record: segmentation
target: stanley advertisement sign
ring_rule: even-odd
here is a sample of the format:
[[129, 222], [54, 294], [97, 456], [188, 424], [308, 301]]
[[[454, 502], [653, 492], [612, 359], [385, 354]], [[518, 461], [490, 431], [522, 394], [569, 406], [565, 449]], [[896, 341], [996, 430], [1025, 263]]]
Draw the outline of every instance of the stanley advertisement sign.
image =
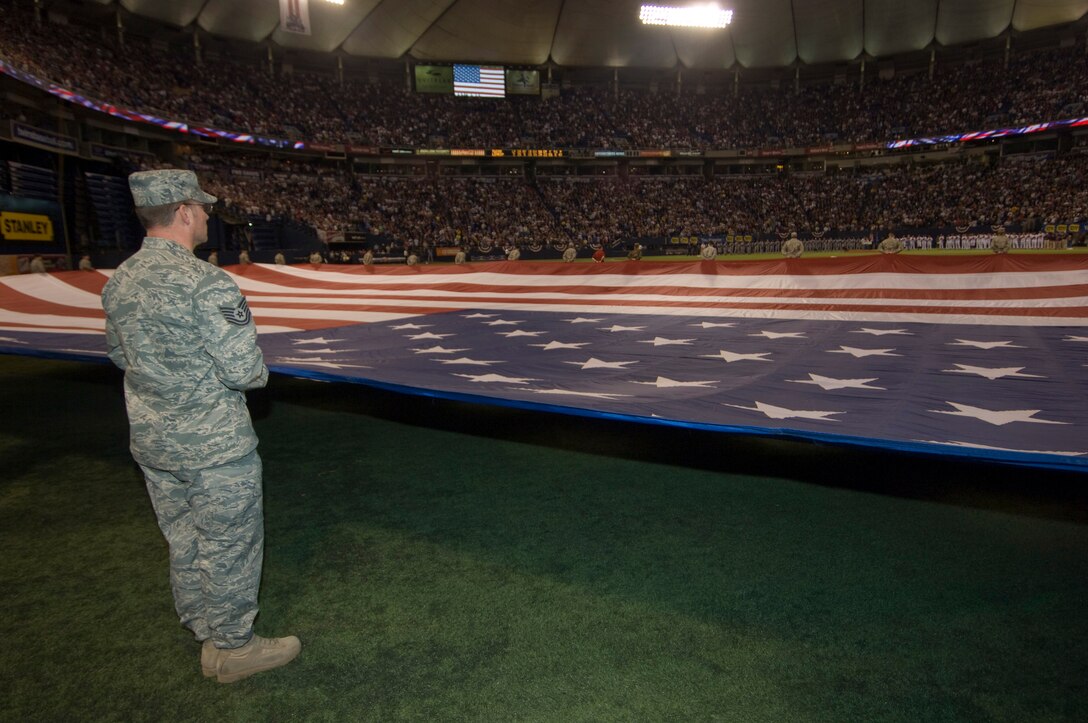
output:
[[5, 241], [32, 241], [52, 243], [55, 237], [53, 223], [49, 216], [39, 214], [4, 211], [0, 213], [0, 233]]

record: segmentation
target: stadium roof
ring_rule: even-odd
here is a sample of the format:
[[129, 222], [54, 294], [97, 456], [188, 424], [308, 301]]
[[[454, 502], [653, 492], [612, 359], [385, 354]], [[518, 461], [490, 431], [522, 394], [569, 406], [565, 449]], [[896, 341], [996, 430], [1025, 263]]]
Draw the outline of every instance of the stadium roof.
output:
[[[277, 0], [87, 0], [105, 6], [121, 6], [130, 12], [178, 27], [197, 26], [215, 36], [257, 42], [268, 40], [284, 48], [389, 59], [408, 58], [420, 61], [456, 61], [535, 66], [551, 62], [563, 66], [719, 69], [787, 66], [796, 62], [818, 64], [848, 61], [862, 56], [883, 57], [939, 46], [956, 45], [1078, 21], [1088, 10], [1088, 0], [721, 0], [721, 6], [735, 10], [732, 25], [726, 30], [692, 30], [642, 26], [638, 20], [639, 0], [346, 0], [339, 6], [324, 0], [309, 0], [310, 35], [287, 32], [282, 25]], [[680, 0], [655, 0], [659, 4], [681, 5]]]

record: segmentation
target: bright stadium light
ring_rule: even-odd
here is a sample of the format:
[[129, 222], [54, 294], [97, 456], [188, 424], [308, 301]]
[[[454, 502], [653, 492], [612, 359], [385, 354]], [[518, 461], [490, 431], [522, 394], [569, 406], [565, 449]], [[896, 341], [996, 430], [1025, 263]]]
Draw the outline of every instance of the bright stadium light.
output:
[[713, 3], [684, 7], [675, 7], [652, 5], [641, 5], [640, 19], [644, 24], [682, 27], [723, 28], [730, 24], [733, 14], [733, 10], [724, 10]]

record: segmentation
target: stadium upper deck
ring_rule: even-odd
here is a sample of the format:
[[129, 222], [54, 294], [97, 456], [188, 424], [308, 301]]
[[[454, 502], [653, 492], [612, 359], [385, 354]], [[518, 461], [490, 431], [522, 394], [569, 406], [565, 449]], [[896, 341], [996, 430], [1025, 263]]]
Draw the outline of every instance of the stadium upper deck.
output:
[[122, 42], [117, 34], [75, 24], [37, 23], [27, 9], [0, 7], [1, 56], [16, 66], [86, 96], [169, 119], [241, 132], [326, 144], [428, 148], [592, 148], [729, 149], [801, 147], [843, 143], [861, 143], [1045, 122], [1082, 115], [1088, 98], [1088, 60], [1080, 34], [1066, 47], [981, 55], [969, 61], [946, 62], [946, 54], [934, 54], [932, 66], [894, 73], [890, 65], [874, 63], [866, 76], [831, 75], [831, 83], [801, 84], [799, 71], [782, 71], [759, 83], [729, 83], [733, 71], [708, 72], [680, 84], [653, 81], [640, 87], [625, 87], [618, 81], [602, 85], [568, 85], [555, 98], [520, 97], [503, 100], [476, 100], [410, 92], [402, 81], [372, 83], [370, 78], [291, 72], [291, 64], [222, 53], [197, 63], [195, 48], [167, 44], [128, 33]]

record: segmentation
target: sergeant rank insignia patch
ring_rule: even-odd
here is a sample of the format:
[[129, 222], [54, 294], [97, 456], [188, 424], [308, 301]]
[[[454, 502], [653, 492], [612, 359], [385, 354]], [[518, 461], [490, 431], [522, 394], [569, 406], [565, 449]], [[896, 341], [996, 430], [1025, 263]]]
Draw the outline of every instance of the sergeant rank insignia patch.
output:
[[222, 314], [227, 322], [240, 326], [246, 326], [251, 320], [252, 316], [245, 298], [243, 297], [236, 307], [219, 307]]

